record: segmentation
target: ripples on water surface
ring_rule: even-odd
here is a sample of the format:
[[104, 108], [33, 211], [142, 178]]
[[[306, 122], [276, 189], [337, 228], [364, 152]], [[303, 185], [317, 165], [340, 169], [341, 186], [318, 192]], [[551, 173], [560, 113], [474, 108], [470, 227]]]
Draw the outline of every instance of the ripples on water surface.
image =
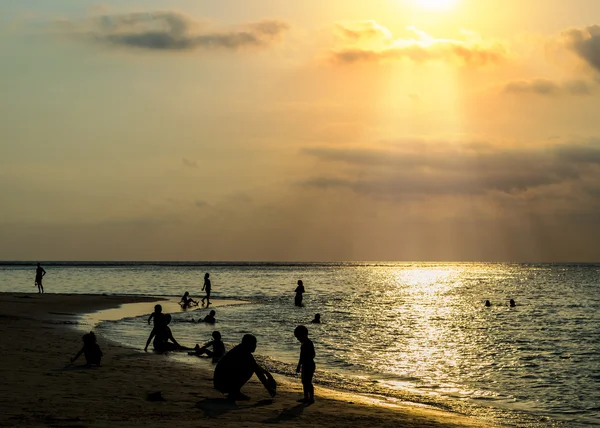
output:
[[[317, 311], [321, 313], [323, 324], [308, 326], [317, 348], [318, 380], [324, 384], [425, 402], [518, 426], [552, 425], [550, 419], [562, 421], [568, 426], [600, 425], [600, 298], [599, 287], [600, 265], [434, 264], [255, 264], [198, 266], [188, 265], [46, 266], [45, 288], [50, 292], [139, 294], [177, 296], [187, 290], [199, 296], [204, 271], [211, 272], [214, 297], [249, 300], [252, 304], [228, 306], [217, 310], [218, 327], [227, 343], [234, 344], [247, 332], [253, 332], [259, 339], [258, 352], [271, 368], [281, 373], [293, 374], [299, 346], [292, 333], [296, 324], [309, 322]], [[140, 319], [128, 319], [99, 327], [108, 337], [141, 347], [149, 330]], [[209, 339], [212, 327], [184, 322], [206, 311], [175, 314], [172, 327], [175, 337], [183, 343], [193, 344]], [[0, 266], [0, 291], [33, 291], [34, 268], [22, 266]], [[296, 279], [303, 279], [307, 290], [304, 309], [292, 306]], [[517, 308], [507, 307], [510, 298], [517, 300]], [[492, 301], [492, 307], [484, 308], [485, 299]]]

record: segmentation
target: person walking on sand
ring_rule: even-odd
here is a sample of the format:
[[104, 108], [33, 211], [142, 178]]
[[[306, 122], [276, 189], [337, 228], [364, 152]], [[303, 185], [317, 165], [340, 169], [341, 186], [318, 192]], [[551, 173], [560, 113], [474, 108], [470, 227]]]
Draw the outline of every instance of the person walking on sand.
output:
[[210, 275], [209, 273], [205, 273], [204, 280], [204, 284], [202, 290], [202, 291], [206, 290], [206, 296], [201, 299], [202, 303], [203, 306], [206, 300], [206, 306], [207, 308], [210, 304], [211, 284], [210, 278], [209, 280]]
[[38, 261], [36, 271], [35, 284], [38, 288], [38, 293], [44, 293], [44, 292], [42, 284], [42, 280], [46, 273], [46, 272], [41, 266], [39, 262]]
[[297, 401], [308, 405], [314, 403], [314, 387], [312, 382], [316, 367], [314, 360], [315, 356], [315, 351], [313, 343], [308, 336], [308, 330], [305, 326], [301, 325], [295, 328], [294, 333], [295, 337], [301, 342], [301, 348], [299, 360], [297, 367], [296, 372], [301, 374], [304, 395], [303, 399]]
[[297, 288], [295, 290], [296, 295], [295, 298], [295, 306], [302, 307], [303, 294], [305, 291], [302, 280], [298, 280], [297, 284]]

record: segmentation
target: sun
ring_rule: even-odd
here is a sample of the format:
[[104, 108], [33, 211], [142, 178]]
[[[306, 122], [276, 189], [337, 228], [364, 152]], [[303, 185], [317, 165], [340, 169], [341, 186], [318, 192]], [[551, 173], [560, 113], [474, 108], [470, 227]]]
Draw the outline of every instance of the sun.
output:
[[414, 0], [416, 4], [422, 8], [435, 11], [446, 11], [452, 9], [456, 4], [458, 0]]

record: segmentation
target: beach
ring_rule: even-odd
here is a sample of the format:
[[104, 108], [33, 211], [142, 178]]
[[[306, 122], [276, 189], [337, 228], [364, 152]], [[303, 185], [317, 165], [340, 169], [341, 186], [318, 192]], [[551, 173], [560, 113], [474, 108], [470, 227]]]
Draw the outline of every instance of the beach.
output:
[[[278, 423], [289, 427], [316, 426], [332, 427], [353, 425], [407, 427], [482, 427], [491, 425], [476, 419], [419, 405], [407, 403], [389, 405], [369, 397], [316, 388], [316, 404], [306, 407], [295, 402], [301, 395], [300, 380], [275, 376], [279, 384], [277, 396], [272, 400], [255, 377], [242, 390], [252, 397], [251, 401], [232, 404], [213, 388], [212, 371], [180, 363], [167, 356], [142, 352], [143, 344], [136, 350], [108, 341], [100, 335], [98, 342], [104, 353], [102, 367], [85, 368], [83, 356], [72, 365], [69, 360], [81, 347], [82, 331], [75, 328], [81, 314], [114, 308], [127, 303], [148, 302], [149, 312], [156, 298], [131, 296], [0, 293], [0, 326], [4, 339], [0, 343], [1, 364], [0, 405], [0, 426], [109, 427], [162, 426], [175, 423], [179, 427], [196, 426], [257, 426], [269, 423]], [[148, 394], [159, 391], [166, 401], [148, 401]]]

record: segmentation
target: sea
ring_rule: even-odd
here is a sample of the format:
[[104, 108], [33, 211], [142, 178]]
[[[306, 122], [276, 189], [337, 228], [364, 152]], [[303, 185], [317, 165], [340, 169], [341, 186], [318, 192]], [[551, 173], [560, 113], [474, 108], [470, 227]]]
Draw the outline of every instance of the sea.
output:
[[[215, 308], [217, 323], [213, 326], [190, 322], [206, 315], [206, 307], [173, 312], [172, 331], [178, 342], [190, 346], [208, 341], [214, 328], [220, 331], [228, 348], [238, 343], [244, 334], [251, 333], [258, 337], [257, 359], [271, 371], [294, 381], [299, 345], [292, 332], [297, 325], [305, 324], [317, 350], [315, 384], [346, 391], [379, 397], [390, 402], [411, 402], [464, 414], [505, 426], [532, 427], [579, 427], [600, 426], [600, 264], [409, 263], [375, 262], [319, 263], [93, 262], [42, 262], [47, 272], [44, 282], [46, 293], [72, 293], [162, 296], [177, 301], [186, 290], [196, 299], [201, 298], [204, 273], [210, 272], [213, 297], [226, 304]], [[153, 307], [149, 303], [146, 315], [103, 321], [94, 327], [101, 336], [141, 350], [150, 330], [146, 320]], [[1, 262], [0, 267], [0, 292], [34, 292], [35, 265], [30, 262]], [[294, 290], [298, 279], [304, 280], [304, 307], [294, 307]], [[316, 313], [321, 313], [322, 324], [310, 324]], [[196, 357], [180, 356], [195, 365]], [[509, 307], [509, 299], [515, 299], [516, 307]]]

